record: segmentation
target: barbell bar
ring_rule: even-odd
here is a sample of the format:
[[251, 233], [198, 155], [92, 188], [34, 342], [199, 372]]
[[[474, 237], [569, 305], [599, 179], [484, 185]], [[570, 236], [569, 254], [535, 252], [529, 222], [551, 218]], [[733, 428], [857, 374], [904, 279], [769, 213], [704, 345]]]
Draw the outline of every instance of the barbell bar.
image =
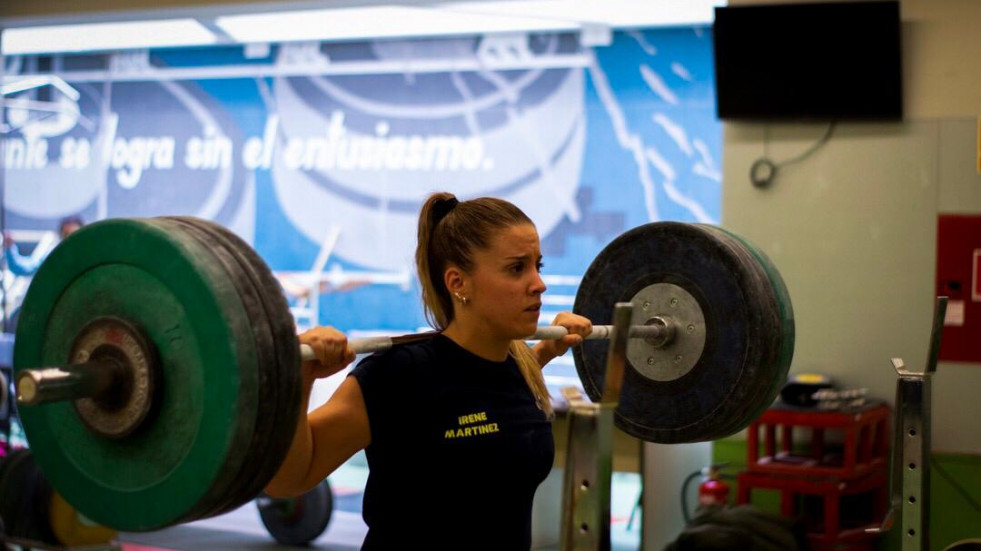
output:
[[[223, 513], [255, 497], [277, 471], [289, 447], [300, 411], [300, 363], [304, 357], [289, 307], [274, 276], [255, 251], [228, 230], [207, 221], [184, 217], [108, 220], [86, 226], [62, 242], [41, 265], [23, 303], [14, 352], [15, 377], [21, 395], [45, 396], [46, 378], [28, 381], [40, 366], [64, 366], [75, 382], [59, 383], [62, 400], [19, 409], [26, 434], [44, 472], [61, 495], [86, 516], [106, 526], [129, 531], [151, 530]], [[778, 271], [764, 254], [740, 237], [715, 226], [662, 222], [631, 229], [605, 247], [585, 272], [572, 310], [594, 322], [592, 337], [573, 349], [576, 368], [586, 392], [594, 402], [601, 399], [613, 303], [631, 302], [633, 310], [623, 383], [615, 416], [617, 427], [645, 441], [665, 443], [703, 441], [724, 437], [746, 427], [775, 398], [793, 356], [793, 309]], [[358, 353], [389, 348], [432, 336], [425, 334], [350, 340]], [[93, 382], [78, 383], [96, 365], [113, 374]], [[566, 329], [546, 326], [537, 337], [560, 338]], [[75, 398], [80, 387], [89, 397]]]
[[[396, 336], [385, 336], [354, 338], [349, 340], [349, 347], [357, 354], [383, 352], [397, 345], [431, 338], [439, 333], [430, 331]], [[654, 317], [645, 325], [630, 326], [630, 338], [635, 338], [649, 340], [653, 346], [663, 346], [669, 343], [675, 331], [674, 321], [660, 317]], [[534, 334], [523, 339], [528, 341], [557, 340], [568, 335], [568, 331], [563, 326], [547, 326], [538, 328]], [[613, 326], [608, 325], [593, 326], [590, 334], [586, 336], [584, 340], [608, 340], [612, 338]], [[317, 359], [313, 350], [309, 345], [301, 344], [300, 349], [302, 361], [308, 361]]]
[[[33, 369], [18, 370], [16, 380], [17, 404], [35, 405], [86, 398], [106, 399], [122, 385], [128, 384], [128, 371], [125, 366], [108, 358], [80, 364]], [[383, 352], [397, 345], [432, 338], [438, 332], [421, 332], [407, 335], [369, 337], [349, 339], [349, 347], [357, 354]], [[663, 346], [670, 343], [670, 336], [674, 334], [673, 322], [660, 317], [651, 320], [650, 325], [640, 325], [629, 327], [629, 337], [656, 341], [655, 346]], [[569, 334], [563, 326], [541, 327], [524, 340], [558, 340]], [[593, 326], [591, 333], [585, 337], [585, 340], [612, 339], [613, 325]], [[300, 356], [302, 361], [317, 360], [314, 350], [310, 345], [300, 344]]]

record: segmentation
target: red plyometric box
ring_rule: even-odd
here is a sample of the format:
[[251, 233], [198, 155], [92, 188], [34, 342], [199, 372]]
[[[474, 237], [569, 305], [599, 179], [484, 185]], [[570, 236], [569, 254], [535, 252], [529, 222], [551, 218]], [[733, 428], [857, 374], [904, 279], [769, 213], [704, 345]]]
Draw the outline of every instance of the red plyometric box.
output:
[[[754, 472], [805, 477], [835, 477], [841, 479], [851, 479], [884, 469], [888, 459], [888, 437], [891, 412], [888, 406], [871, 404], [864, 408], [852, 411], [828, 410], [805, 410], [777, 406], [769, 408], [749, 426], [747, 434], [747, 471]], [[808, 430], [800, 432], [810, 434], [800, 450], [795, 450], [794, 428]], [[828, 437], [836, 433], [843, 436], [841, 449], [831, 445]], [[761, 428], [763, 433], [763, 452], [759, 448]]]
[[943, 361], [981, 363], [981, 216], [957, 215], [940, 215], [938, 225], [937, 271], [936, 294], [949, 296], [948, 310], [945, 322], [939, 359]]

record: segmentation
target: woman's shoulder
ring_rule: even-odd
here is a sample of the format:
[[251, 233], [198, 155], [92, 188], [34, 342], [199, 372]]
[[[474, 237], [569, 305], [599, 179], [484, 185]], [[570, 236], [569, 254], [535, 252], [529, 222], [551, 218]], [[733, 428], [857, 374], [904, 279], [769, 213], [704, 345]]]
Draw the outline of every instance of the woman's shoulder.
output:
[[369, 355], [359, 362], [352, 372], [360, 380], [364, 377], [397, 377], [409, 374], [417, 374], [419, 370], [431, 364], [436, 354], [436, 350], [432, 339], [392, 346], [390, 349]]

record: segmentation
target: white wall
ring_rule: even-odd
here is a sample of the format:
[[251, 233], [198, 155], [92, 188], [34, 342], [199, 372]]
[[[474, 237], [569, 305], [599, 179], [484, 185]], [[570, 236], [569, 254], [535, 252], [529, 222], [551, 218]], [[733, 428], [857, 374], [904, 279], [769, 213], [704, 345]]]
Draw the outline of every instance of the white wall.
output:
[[[764, 132], [769, 131], [769, 156], [777, 161], [790, 158], [812, 146], [825, 130], [825, 125], [783, 124], [724, 124], [723, 224], [761, 245], [784, 275], [794, 304], [798, 335], [793, 371], [821, 371], [845, 385], [869, 387], [875, 396], [892, 400], [896, 378], [888, 358], [899, 355], [913, 368], [922, 369], [927, 353], [935, 285], [937, 213], [981, 213], [981, 179], [976, 170], [977, 120], [981, 107], [981, 2], [966, 0], [906, 0], [902, 2], [906, 122], [898, 123], [840, 124], [830, 142], [806, 162], [786, 167], [771, 189], [759, 190], [748, 182], [750, 164], [764, 153]], [[981, 433], [976, 420], [981, 418], [981, 365], [942, 364], [934, 381], [934, 450], [981, 454]]]

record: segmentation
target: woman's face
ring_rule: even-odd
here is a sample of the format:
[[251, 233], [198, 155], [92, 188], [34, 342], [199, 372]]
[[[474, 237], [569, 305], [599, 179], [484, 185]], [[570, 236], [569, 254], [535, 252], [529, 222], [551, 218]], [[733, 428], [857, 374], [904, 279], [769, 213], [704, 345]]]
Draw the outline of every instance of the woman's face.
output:
[[500, 338], [515, 339], [531, 335], [536, 331], [541, 305], [541, 294], [547, 289], [540, 276], [541, 260], [540, 243], [536, 228], [528, 223], [499, 230], [492, 237], [489, 248], [474, 253], [474, 265], [472, 271], [464, 276], [465, 290], [461, 293], [470, 298], [469, 305], [457, 304], [457, 308], [469, 309], [483, 329]]

